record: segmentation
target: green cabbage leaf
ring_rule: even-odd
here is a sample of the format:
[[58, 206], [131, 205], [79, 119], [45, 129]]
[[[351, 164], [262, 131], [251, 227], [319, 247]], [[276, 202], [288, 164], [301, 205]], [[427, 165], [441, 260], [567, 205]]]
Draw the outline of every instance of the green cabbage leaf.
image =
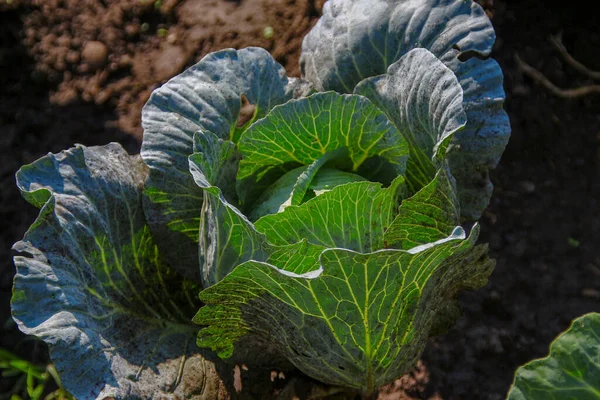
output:
[[576, 399], [581, 400], [595, 400], [600, 399], [600, 313], [590, 313], [574, 320], [568, 330], [560, 334], [550, 345], [550, 351], [547, 357], [532, 361], [520, 367], [516, 372], [514, 381], [506, 400], [535, 400], [539, 399], [560, 400]]

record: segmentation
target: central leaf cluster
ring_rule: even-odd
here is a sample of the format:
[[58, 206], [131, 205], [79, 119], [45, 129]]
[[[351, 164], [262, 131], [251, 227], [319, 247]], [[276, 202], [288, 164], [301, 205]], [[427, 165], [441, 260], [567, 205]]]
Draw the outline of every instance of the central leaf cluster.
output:
[[394, 177], [404, 173], [409, 152], [407, 143], [400, 133], [381, 111], [366, 98], [358, 95], [340, 95], [334, 92], [315, 94], [307, 98], [292, 101], [274, 108], [266, 117], [254, 124], [242, 135], [239, 146], [242, 157], [237, 175], [239, 196], [251, 220], [256, 220], [265, 215], [282, 211], [288, 206], [301, 204], [308, 199], [321, 194], [340, 184], [365, 180], [374, 180], [389, 184]]

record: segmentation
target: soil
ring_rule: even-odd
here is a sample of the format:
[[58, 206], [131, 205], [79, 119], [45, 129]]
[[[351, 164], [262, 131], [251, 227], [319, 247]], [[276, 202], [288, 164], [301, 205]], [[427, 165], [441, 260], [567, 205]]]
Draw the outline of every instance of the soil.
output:
[[[496, 192], [482, 220], [482, 242], [488, 242], [497, 266], [486, 288], [461, 295], [463, 315], [447, 334], [431, 339], [417, 369], [380, 392], [380, 399], [504, 399], [516, 368], [526, 361], [545, 355], [552, 338], [568, 327], [571, 320], [587, 312], [600, 311], [600, 230], [598, 200], [600, 192], [600, 95], [568, 99], [556, 97], [521, 72], [515, 61], [516, 54], [564, 89], [593, 83], [566, 65], [547, 38], [562, 31], [563, 42], [572, 55], [592, 69], [600, 70], [600, 33], [595, 15], [577, 2], [556, 5], [540, 0], [481, 0], [495, 27], [498, 39], [493, 54], [505, 73], [506, 105], [514, 132], [499, 167], [492, 174]], [[0, 185], [0, 346], [37, 363], [48, 360], [44, 345], [21, 336], [10, 318], [9, 300], [14, 267], [10, 259], [10, 245], [21, 238], [38, 211], [21, 199], [12, 178], [17, 169], [50, 151], [56, 152], [78, 143], [90, 145], [119, 141], [132, 153], [140, 151], [140, 110], [152, 90], [208, 53], [226, 47], [264, 46], [294, 76], [299, 76], [298, 59], [303, 36], [320, 15], [323, 0], [0, 0]], [[9, 380], [0, 378], [0, 394], [8, 390]]]

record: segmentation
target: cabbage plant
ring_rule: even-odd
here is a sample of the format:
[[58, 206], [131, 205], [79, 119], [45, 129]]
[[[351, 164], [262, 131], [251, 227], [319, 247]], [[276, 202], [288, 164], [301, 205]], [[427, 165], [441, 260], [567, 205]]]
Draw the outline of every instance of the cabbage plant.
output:
[[117, 144], [95, 147], [80, 146], [44, 157], [19, 169], [16, 180], [24, 198], [42, 210], [22, 241], [15, 244], [17, 269], [12, 300], [13, 316], [22, 331], [43, 338], [65, 386], [78, 398], [268, 398], [271, 369], [296, 370], [324, 384], [367, 395], [413, 368], [430, 336], [444, 331], [457, 317], [456, 293], [484, 285], [494, 265], [484, 245], [476, 245], [479, 218], [492, 193], [487, 171], [496, 165], [511, 132], [503, 105], [502, 72], [489, 55], [495, 36], [489, 20], [479, 5], [466, 0], [328, 1], [321, 19], [304, 40], [301, 62], [303, 79], [289, 78], [267, 51], [257, 48], [216, 51], [153, 92], [141, 115], [144, 132], [141, 155], [130, 156]]

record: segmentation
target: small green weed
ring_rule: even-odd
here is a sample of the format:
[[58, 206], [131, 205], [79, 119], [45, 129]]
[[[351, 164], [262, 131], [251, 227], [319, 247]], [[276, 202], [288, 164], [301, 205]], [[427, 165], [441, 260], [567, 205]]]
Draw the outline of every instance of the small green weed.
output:
[[[34, 400], [73, 400], [73, 398], [63, 387], [55, 367], [51, 364], [44, 366], [36, 365], [15, 355], [8, 351], [0, 348], [0, 371], [2, 378], [16, 378], [15, 383], [12, 389], [8, 392], [0, 395], [0, 400], [8, 399], [13, 400], [29, 399]], [[52, 380], [58, 388], [48, 394], [48, 387], [51, 386]]]

